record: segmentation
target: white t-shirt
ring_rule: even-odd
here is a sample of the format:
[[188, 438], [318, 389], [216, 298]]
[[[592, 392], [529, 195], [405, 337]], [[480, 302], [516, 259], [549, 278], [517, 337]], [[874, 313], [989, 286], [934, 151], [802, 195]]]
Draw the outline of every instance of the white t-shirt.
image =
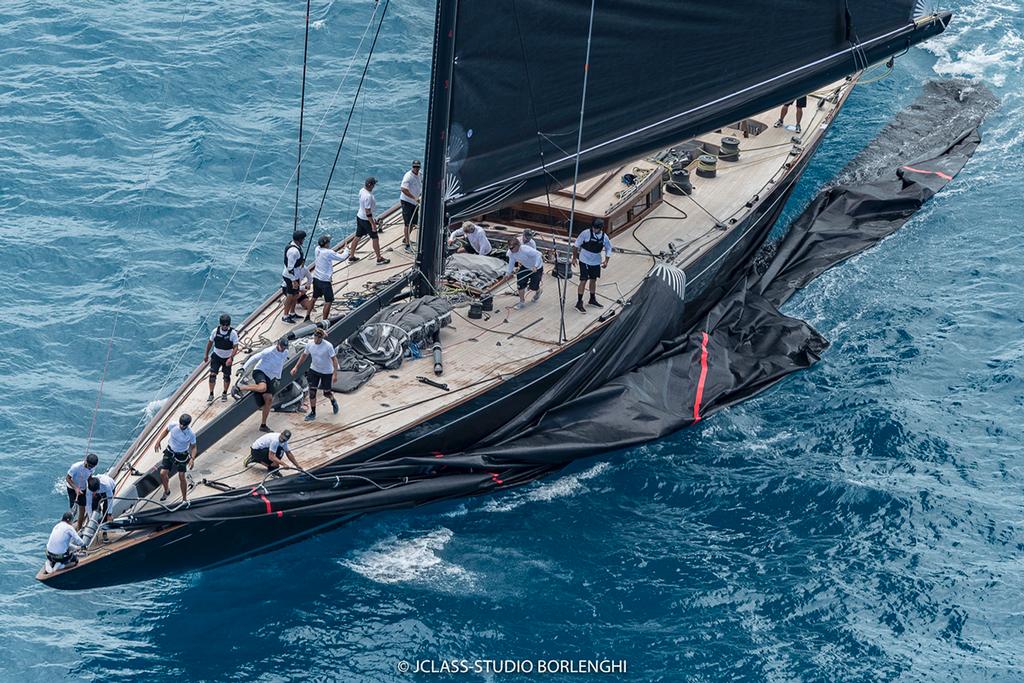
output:
[[346, 248], [340, 253], [328, 248], [317, 246], [315, 250], [315, 262], [313, 274], [314, 279], [326, 282], [331, 282], [333, 275], [333, 263], [342, 262], [348, 258], [349, 253]]
[[47, 552], [57, 555], [64, 555], [72, 545], [81, 546], [85, 543], [81, 537], [70, 524], [62, 520], [54, 526], [49, 537], [46, 547]]
[[526, 245], [521, 245], [516, 252], [508, 251], [509, 261], [507, 271], [511, 275], [514, 271], [516, 263], [522, 264], [526, 269], [533, 271], [543, 267], [543, 257], [537, 249]]
[[280, 433], [269, 433], [260, 437], [251, 444], [251, 449], [260, 449], [267, 448], [271, 453], [278, 454], [282, 451], [289, 451], [287, 442], [281, 442], [280, 437]]
[[287, 360], [288, 356], [288, 351], [278, 351], [276, 344], [256, 354], [253, 358], [257, 359], [257, 363], [254, 369], [259, 370], [266, 374], [270, 379], [280, 379], [283, 369], [284, 364]]
[[[114, 496], [115, 480], [106, 474], [102, 474], [96, 477], [99, 481], [99, 493], [107, 495], [108, 505], [112, 505]], [[87, 488], [86, 491], [86, 511], [91, 514], [93, 511], [93, 492]]]
[[93, 470], [87, 467], [83, 461], [80, 461], [72, 465], [67, 472], [68, 475], [80, 490], [86, 490], [88, 478], [92, 475]]
[[[220, 349], [214, 346], [211, 351], [216, 355], [222, 358], [228, 358], [232, 355], [233, 351], [232, 349]], [[219, 335], [226, 338], [231, 342], [232, 346], [238, 345], [239, 339], [237, 332], [232, 327], [229, 335]], [[220, 331], [220, 326], [213, 328], [209, 340], [212, 344]]]
[[359, 191], [359, 208], [357, 214], [357, 218], [364, 220], [368, 220], [369, 216], [376, 210], [376, 202], [373, 193], [364, 187]]
[[298, 281], [299, 285], [299, 289], [304, 289], [312, 283], [312, 275], [307, 267], [304, 264], [303, 266], [299, 266], [294, 269], [294, 280]]
[[336, 348], [325, 339], [318, 344], [314, 341], [309, 341], [306, 345], [305, 350], [311, 359], [311, 369], [315, 372], [322, 374], [332, 374], [334, 370], [332, 359], [336, 357]]
[[456, 239], [461, 237], [465, 237], [476, 252], [480, 255], [486, 255], [490, 253], [492, 248], [488, 238], [483, 228], [477, 226], [473, 232], [468, 233], [461, 227], [455, 230], [451, 235], [452, 239]]
[[[590, 252], [582, 248], [583, 243], [591, 240], [591, 230], [587, 229], [580, 233], [575, 242], [575, 246], [579, 251], [579, 261], [590, 266], [599, 266], [602, 262], [602, 256], [600, 252]], [[603, 240], [603, 250], [608, 257], [612, 252], [612, 247], [609, 239], [607, 233], [600, 233]]]
[[400, 192], [400, 200], [407, 203], [416, 204], [416, 200], [421, 196], [422, 190], [422, 176], [415, 174], [410, 170], [404, 174], [401, 184], [401, 188], [408, 190], [416, 199], [409, 198], [405, 193]]
[[178, 453], [185, 453], [189, 451], [191, 445], [196, 444], [196, 437], [194, 432], [189, 428], [182, 429], [177, 422], [168, 424], [169, 440], [168, 445], [171, 451]]
[[295, 279], [293, 273], [295, 264], [302, 254], [301, 247], [293, 241], [289, 243], [288, 247], [286, 249], [286, 254], [287, 262], [282, 272], [282, 276], [291, 279]]

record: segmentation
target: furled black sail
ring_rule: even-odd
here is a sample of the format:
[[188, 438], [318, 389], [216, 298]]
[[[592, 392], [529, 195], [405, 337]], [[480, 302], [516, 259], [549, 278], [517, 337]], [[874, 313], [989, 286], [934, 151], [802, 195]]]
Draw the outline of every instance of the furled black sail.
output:
[[[801, 96], [942, 31], [950, 16], [927, 14], [922, 0], [734, 0], [726, 3], [703, 0], [596, 0], [580, 161], [582, 173], [595, 172]], [[494, 0], [490, 2], [456, 2], [447, 17], [455, 24], [439, 36], [451, 40], [454, 57], [449, 83], [442, 73], [441, 86], [449, 89], [433, 96], [447, 100], [446, 212], [451, 220], [476, 214], [518, 198], [537, 194], [572, 180], [591, 4], [591, 0]]]

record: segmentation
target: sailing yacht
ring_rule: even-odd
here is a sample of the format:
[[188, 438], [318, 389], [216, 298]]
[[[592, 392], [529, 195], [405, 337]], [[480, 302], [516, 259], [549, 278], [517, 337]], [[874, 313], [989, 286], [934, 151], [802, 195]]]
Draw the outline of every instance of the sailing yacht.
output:
[[[272, 429], [292, 431], [291, 447], [301, 467], [275, 476], [245, 461], [261, 420], [256, 399], [207, 403], [207, 367], [196, 366], [110, 470], [118, 486], [104, 540], [91, 520], [85, 548], [72, 567], [44, 567], [36, 578], [52, 587], [77, 589], [129, 582], [237, 560], [350, 521], [367, 512], [492, 491], [534, 480], [553, 469], [462, 455], [528, 426], [551, 389], [575, 382], [572, 372], [617, 322], [635, 316], [637, 297], [651, 278], [666, 282], [677, 300], [671, 314], [695, 322], [738, 281], [764, 243], [793, 189], [865, 69], [943, 31], [951, 18], [919, 0], [795, 0], [760, 2], [521, 0], [481, 3], [440, 0], [437, 5], [421, 213], [415, 254], [402, 250], [401, 212], [397, 204], [382, 215], [381, 249], [390, 252], [391, 263], [382, 267], [369, 258], [335, 266], [333, 288], [342, 294], [327, 329], [328, 340], [343, 347], [383, 312], [440, 296], [451, 308], [437, 323], [439, 375], [431, 358], [378, 367], [366, 383], [340, 398], [342, 410], [305, 423], [301, 412], [273, 412]], [[456, 287], [445, 276], [445, 229], [466, 219], [476, 222], [499, 247], [530, 228], [547, 260], [540, 299], [518, 309], [515, 291], [497, 279], [479, 288]], [[191, 413], [199, 449], [187, 505], [176, 490], [160, 501], [159, 455], [152, 447], [180, 413]], [[602, 308], [572, 309], [577, 277], [569, 263], [572, 239], [600, 217], [615, 248], [597, 289]], [[279, 337], [301, 341], [310, 331], [280, 321], [281, 293], [274, 293], [237, 328], [242, 347], [237, 366]], [[800, 131], [775, 124], [782, 104], [807, 96]], [[293, 343], [285, 378], [298, 361], [302, 343]]]

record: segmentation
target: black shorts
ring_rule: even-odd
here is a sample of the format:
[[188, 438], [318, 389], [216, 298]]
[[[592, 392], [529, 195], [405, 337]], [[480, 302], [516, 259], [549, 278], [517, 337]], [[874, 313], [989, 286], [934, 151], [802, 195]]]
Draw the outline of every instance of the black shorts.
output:
[[312, 290], [314, 299], [320, 298], [322, 297], [326, 303], [333, 303], [335, 299], [332, 281], [324, 281], [316, 279], [313, 279], [313, 286]]
[[188, 453], [176, 453], [167, 448], [165, 448], [159, 469], [164, 470], [168, 470], [170, 474], [186, 472], [189, 458]]
[[479, 254], [468, 240], [463, 243], [464, 252], [468, 254]]
[[581, 261], [579, 264], [580, 270], [580, 281], [583, 282], [590, 280], [595, 280], [600, 278], [601, 269], [601, 265], [589, 265]]
[[306, 375], [308, 384], [310, 391], [321, 389], [326, 392], [331, 392], [332, 388], [333, 373], [320, 373], [313, 370], [309, 370]]
[[406, 228], [418, 223], [417, 222], [418, 218], [418, 206], [403, 200], [400, 201], [402, 212], [403, 222]]
[[309, 297], [305, 290], [298, 290], [298, 295], [296, 298], [296, 304], [303, 304]]
[[108, 513], [110, 501], [105, 493], [93, 493], [92, 502], [93, 511], [99, 511], [101, 514], [101, 520]]
[[794, 104], [798, 108], [807, 108], [807, 96], [802, 96], [796, 100]]
[[213, 352], [210, 357], [210, 378], [212, 379], [216, 377], [218, 373], [221, 373], [226, 380], [230, 380], [231, 370], [231, 366], [226, 362], [230, 359], [222, 357]]
[[[262, 393], [276, 394], [281, 380], [269, 378], [262, 370], [254, 370], [252, 374], [252, 379], [254, 384], [264, 383], [266, 386], [266, 390]], [[258, 403], [262, 405], [262, 396], [257, 396]]]
[[543, 265], [536, 270], [519, 269], [517, 276], [518, 289], [522, 290], [528, 287], [533, 291], [539, 291], [541, 281], [543, 274]]
[[368, 236], [372, 239], [377, 239], [378, 236], [376, 231], [372, 227], [371, 222], [368, 220], [361, 219], [357, 217], [356, 221], [357, 223], [356, 236], [359, 237]]
[[282, 276], [283, 283], [282, 288], [283, 293], [287, 296], [291, 296], [297, 294], [299, 290], [294, 286], [294, 281], [289, 278], [285, 276]]
[[84, 491], [76, 494], [75, 490], [73, 488], [67, 487], [67, 493], [69, 501], [69, 507], [75, 506], [76, 504], [84, 508], [86, 501]]
[[250, 461], [255, 463], [262, 464], [272, 471], [280, 467], [275, 463], [272, 463], [269, 457], [269, 448], [250, 448]]

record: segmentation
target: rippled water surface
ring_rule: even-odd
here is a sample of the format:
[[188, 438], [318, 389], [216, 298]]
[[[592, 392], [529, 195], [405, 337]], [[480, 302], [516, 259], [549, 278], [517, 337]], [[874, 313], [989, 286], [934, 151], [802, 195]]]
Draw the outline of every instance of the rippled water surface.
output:
[[[635, 680], [1020, 680], [1024, 675], [1024, 450], [1022, 178], [1024, 149], [1024, 12], [1018, 3], [962, 0], [949, 33], [902, 58], [893, 77], [857, 89], [786, 211], [791, 218], [932, 76], [961, 76], [986, 81], [1004, 101], [985, 126], [983, 146], [960, 177], [890, 240], [817, 280], [785, 309], [810, 321], [834, 343], [817, 367], [669, 439], [580, 463], [555, 477], [502, 495], [376, 516], [281, 551], [211, 571], [88, 593], [51, 592], [33, 581], [48, 530], [63, 506], [62, 473], [86, 446], [112, 324], [118, 322], [91, 447], [110, 461], [145, 415], [202, 356], [193, 337], [209, 309], [245, 314], [275, 285], [280, 247], [290, 226], [304, 2], [0, 2], [0, 285], [9, 298], [0, 315], [0, 677], [7, 680], [277, 680], [293, 679], [390, 680], [403, 658], [625, 658]], [[409, 159], [421, 155], [433, 7], [420, 1], [393, 3], [325, 214], [333, 232], [347, 231], [358, 178], [372, 172], [393, 188]], [[373, 9], [367, 1], [314, 2], [306, 141], [317, 131], [304, 170], [303, 217], [314, 213], [361, 65], [341, 82]]]

